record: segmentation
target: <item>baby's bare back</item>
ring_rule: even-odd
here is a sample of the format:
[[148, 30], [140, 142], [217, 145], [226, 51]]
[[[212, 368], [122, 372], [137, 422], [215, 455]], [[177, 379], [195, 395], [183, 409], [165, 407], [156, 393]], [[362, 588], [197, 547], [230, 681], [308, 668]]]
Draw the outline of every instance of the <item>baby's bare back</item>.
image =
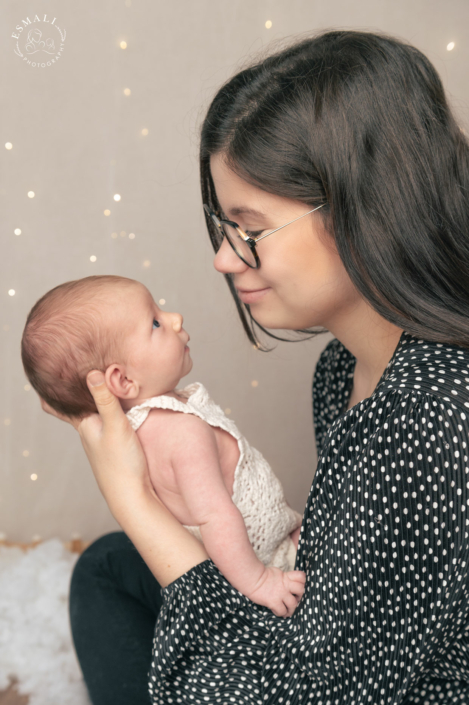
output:
[[[137, 431], [138, 436], [146, 456], [152, 485], [162, 502], [181, 523], [189, 526], [197, 524], [188, 505], [182, 496], [179, 483], [177, 479], [172, 459], [172, 450], [176, 445], [184, 447], [184, 425], [183, 421], [185, 414], [182, 412], [164, 409], [152, 409], [147, 418]], [[217, 449], [217, 453], [220, 470], [227, 491], [232, 497], [235, 471], [240, 457], [238, 442], [230, 433], [218, 427], [213, 427], [199, 417], [197, 419], [204, 431], [202, 443], [207, 443], [207, 435], [212, 437]]]
[[242, 514], [232, 501], [234, 474], [240, 455], [236, 438], [218, 427], [213, 427], [196, 415], [164, 409], [153, 409], [137, 432], [147, 458], [151, 482], [161, 500], [179, 521], [186, 526], [198, 526], [209, 556], [233, 586], [258, 604], [268, 606], [278, 617], [292, 614], [304, 590], [305, 574], [298, 571], [284, 572], [275, 567], [266, 567], [257, 556], [250, 541]]

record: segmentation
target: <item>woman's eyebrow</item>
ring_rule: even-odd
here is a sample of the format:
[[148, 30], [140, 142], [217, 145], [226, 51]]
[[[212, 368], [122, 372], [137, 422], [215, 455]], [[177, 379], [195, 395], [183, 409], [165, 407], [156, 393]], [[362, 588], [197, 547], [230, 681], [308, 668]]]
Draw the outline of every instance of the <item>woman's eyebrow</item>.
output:
[[228, 210], [228, 213], [232, 215], [230, 216], [246, 215], [254, 217], [265, 217], [266, 213], [247, 207], [243, 206], [238, 207], [233, 207]]

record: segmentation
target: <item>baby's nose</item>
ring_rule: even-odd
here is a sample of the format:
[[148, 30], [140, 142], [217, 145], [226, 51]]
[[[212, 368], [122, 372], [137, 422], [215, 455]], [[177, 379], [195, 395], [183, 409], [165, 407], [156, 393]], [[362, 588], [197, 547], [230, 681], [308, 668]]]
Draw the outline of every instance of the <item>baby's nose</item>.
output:
[[182, 315], [178, 313], [174, 313], [173, 316], [173, 328], [176, 332], [180, 332], [182, 328], [183, 320], [183, 319]]

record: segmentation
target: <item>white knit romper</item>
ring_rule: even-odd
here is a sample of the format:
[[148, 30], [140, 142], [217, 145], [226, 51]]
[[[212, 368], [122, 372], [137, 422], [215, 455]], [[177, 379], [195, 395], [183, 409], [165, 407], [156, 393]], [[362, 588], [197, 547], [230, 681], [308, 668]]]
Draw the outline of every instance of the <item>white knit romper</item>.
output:
[[[228, 419], [220, 407], [213, 402], [204, 386], [200, 383], [194, 383], [181, 390], [174, 390], [190, 395], [186, 403], [169, 396], [162, 395], [151, 398], [129, 410], [126, 415], [135, 431], [141, 426], [153, 407], [194, 414], [214, 427], [218, 427], [228, 432], [237, 440], [240, 454], [234, 475], [232, 500], [239, 510], [244, 520], [250, 542], [257, 556], [264, 565], [277, 567], [285, 571], [294, 569], [296, 550], [289, 534], [302, 524], [302, 516], [287, 505], [280, 482], [265, 459], [259, 451], [249, 445], [232, 420]], [[201, 541], [202, 539], [199, 527], [185, 526], [189, 531]]]

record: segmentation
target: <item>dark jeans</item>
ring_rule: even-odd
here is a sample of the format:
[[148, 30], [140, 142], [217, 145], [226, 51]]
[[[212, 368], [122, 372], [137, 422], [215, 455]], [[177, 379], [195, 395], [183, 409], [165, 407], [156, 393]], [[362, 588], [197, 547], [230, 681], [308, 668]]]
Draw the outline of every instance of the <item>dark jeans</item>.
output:
[[147, 676], [151, 661], [152, 643], [156, 618], [162, 603], [160, 586], [131, 542], [123, 532], [115, 532], [101, 537], [88, 547], [77, 561], [72, 576], [70, 588], [70, 622], [76, 652], [93, 705], [150, 705], [150, 698], [147, 688]]

